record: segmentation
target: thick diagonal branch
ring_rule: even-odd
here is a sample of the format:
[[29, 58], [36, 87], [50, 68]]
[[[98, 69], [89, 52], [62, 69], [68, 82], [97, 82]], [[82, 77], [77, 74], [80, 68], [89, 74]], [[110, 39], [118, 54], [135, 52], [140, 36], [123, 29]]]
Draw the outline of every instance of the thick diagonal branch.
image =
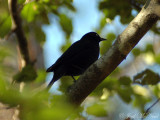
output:
[[12, 30], [14, 30], [16, 34], [18, 41], [19, 47], [22, 55], [26, 63], [26, 64], [30, 63], [29, 53], [28, 50], [28, 46], [27, 41], [22, 28], [22, 24], [18, 9], [17, 0], [8, 0], [8, 4], [12, 20]]
[[70, 102], [78, 105], [98, 86], [107, 76], [113, 72], [118, 65], [124, 60], [129, 53], [136, 45], [140, 40], [153, 25], [154, 24], [156, 23], [159, 17], [158, 16], [156, 13], [155, 8], [155, 4], [156, 6], [156, 7], [160, 7], [160, 6], [157, 1], [159, 0], [151, 0], [151, 3], [146, 7], [144, 9], [144, 6], [138, 15], [137, 15], [123, 32], [123, 33], [118, 36], [115, 42], [112, 47], [108, 50], [108, 52], [104, 54], [101, 58], [88, 68], [84, 74], [80, 76], [80, 77], [74, 85], [72, 85], [68, 92], [68, 95]]

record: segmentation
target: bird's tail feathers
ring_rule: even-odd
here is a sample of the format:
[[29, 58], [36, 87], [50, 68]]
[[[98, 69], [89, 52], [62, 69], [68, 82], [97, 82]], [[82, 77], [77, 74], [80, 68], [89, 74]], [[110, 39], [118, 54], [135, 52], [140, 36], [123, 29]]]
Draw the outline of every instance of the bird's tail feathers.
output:
[[48, 85], [47, 87], [48, 91], [52, 86], [54, 83], [55, 82], [54, 78], [54, 76]]
[[56, 70], [54, 73], [54, 75], [52, 79], [48, 85], [47, 87], [48, 91], [54, 83], [56, 81], [61, 78], [64, 74], [65, 73], [61, 74], [63, 73], [58, 74]]
[[55, 68], [55, 64], [54, 64], [45, 71], [47, 72], [53, 72]]

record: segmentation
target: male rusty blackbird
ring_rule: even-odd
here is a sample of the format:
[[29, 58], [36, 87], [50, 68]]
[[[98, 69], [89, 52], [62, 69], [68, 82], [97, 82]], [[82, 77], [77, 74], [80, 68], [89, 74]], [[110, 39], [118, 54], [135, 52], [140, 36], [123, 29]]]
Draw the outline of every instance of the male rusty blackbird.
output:
[[99, 42], [107, 39], [102, 38], [95, 32], [90, 32], [86, 34], [80, 39], [80, 40], [72, 44], [59, 58], [52, 66], [47, 69], [47, 72], [54, 72], [54, 75], [51, 81], [48, 86], [49, 89], [55, 81], [56, 81], [63, 76], [72, 76], [75, 82], [75, 80], [73, 76], [76, 76], [80, 75], [93, 63], [98, 59], [99, 55]]

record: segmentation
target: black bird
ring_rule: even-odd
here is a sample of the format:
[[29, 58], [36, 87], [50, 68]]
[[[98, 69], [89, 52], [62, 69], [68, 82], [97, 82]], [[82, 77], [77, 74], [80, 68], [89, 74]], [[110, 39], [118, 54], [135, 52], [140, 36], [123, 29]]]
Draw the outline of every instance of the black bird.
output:
[[75, 82], [75, 80], [73, 76], [77, 76], [83, 74], [86, 69], [98, 59], [99, 55], [99, 42], [107, 39], [102, 38], [95, 32], [90, 32], [86, 34], [80, 39], [80, 40], [72, 44], [59, 58], [52, 66], [47, 69], [47, 72], [54, 72], [54, 75], [51, 81], [48, 86], [49, 89], [55, 81], [56, 81], [63, 76], [72, 76]]

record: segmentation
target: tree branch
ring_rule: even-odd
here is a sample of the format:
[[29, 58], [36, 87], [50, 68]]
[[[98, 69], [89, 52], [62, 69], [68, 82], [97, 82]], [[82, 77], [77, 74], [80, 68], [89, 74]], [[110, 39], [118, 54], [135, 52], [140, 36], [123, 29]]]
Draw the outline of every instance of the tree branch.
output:
[[17, 0], [8, 0], [8, 4], [10, 12], [12, 19], [12, 30], [14, 30], [16, 34], [18, 41], [19, 47], [22, 55], [27, 65], [28, 64], [30, 63], [29, 53], [28, 50], [28, 46], [26, 37], [25, 36], [22, 28], [22, 24], [18, 9]]
[[75, 84], [72, 85], [69, 90], [67, 95], [71, 103], [73, 103], [77, 105], [81, 104], [82, 101], [99, 85], [107, 76], [113, 72], [118, 65], [124, 60], [129, 53], [146, 33], [157, 21], [159, 18], [155, 11], [155, 4], [158, 10], [159, 7], [160, 9], [160, 5], [158, 3], [160, 0], [151, 0], [151, 1], [147, 7], [145, 8], [143, 7], [139, 14], [134, 18], [128, 26], [117, 38], [115, 42], [112, 47], [108, 50], [108, 52], [104, 54], [101, 58], [88, 68], [84, 74], [80, 76], [80, 77]]

